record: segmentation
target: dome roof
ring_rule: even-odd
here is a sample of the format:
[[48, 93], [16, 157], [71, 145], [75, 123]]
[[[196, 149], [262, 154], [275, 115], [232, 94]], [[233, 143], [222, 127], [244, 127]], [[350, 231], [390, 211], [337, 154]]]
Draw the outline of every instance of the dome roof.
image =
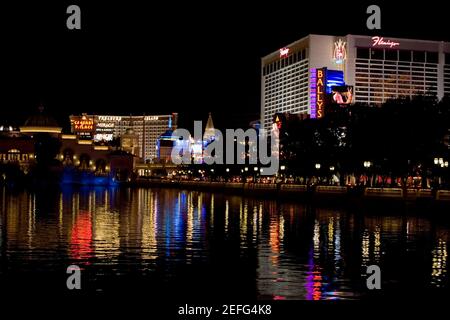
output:
[[29, 127], [58, 127], [58, 124], [56, 120], [52, 117], [48, 115], [42, 114], [44, 113], [38, 113], [40, 114], [33, 115], [28, 118], [25, 122], [24, 126]]
[[32, 115], [25, 121], [24, 126], [20, 127], [20, 132], [29, 132], [27, 133], [39, 132], [60, 133], [62, 129], [54, 118], [44, 112], [44, 108], [41, 106], [37, 109], [40, 111], [36, 114]]

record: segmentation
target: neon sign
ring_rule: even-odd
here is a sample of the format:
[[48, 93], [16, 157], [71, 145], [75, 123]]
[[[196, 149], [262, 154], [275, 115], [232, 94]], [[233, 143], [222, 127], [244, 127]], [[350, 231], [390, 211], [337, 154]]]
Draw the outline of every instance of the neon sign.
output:
[[392, 48], [400, 45], [400, 43], [389, 40], [384, 40], [384, 38], [383, 37], [375, 36], [372, 38], [373, 44], [372, 42], [372, 47], [380, 46], [384, 46]]
[[341, 39], [340, 39], [334, 43], [333, 59], [334, 59], [336, 64], [342, 64], [346, 58], [346, 53], [347, 55], [346, 48], [346, 42]]
[[325, 88], [325, 74], [324, 69], [317, 69], [316, 74], [316, 118], [322, 118], [324, 114], [324, 110]]
[[100, 116], [98, 117], [99, 121], [121, 121], [122, 117], [120, 116]]
[[284, 48], [280, 49], [280, 58], [287, 57], [289, 53], [289, 50], [291, 49], [287, 48]]
[[159, 119], [158, 116], [145, 116], [144, 119], [144, 121], [157, 121]]
[[93, 121], [91, 120], [75, 120], [74, 122], [73, 120], [74, 130], [79, 131], [92, 131], [93, 129]]
[[310, 69], [310, 118], [316, 118], [316, 70], [317, 69], [314, 68]]
[[115, 127], [114, 123], [106, 122], [99, 122], [101, 123], [97, 123], [97, 128], [113, 128]]

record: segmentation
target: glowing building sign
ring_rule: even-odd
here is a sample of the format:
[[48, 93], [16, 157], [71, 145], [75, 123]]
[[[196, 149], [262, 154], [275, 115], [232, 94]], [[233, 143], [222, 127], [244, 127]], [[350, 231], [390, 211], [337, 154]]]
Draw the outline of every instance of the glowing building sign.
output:
[[325, 92], [329, 95], [332, 91], [332, 88], [338, 86], [344, 86], [345, 84], [343, 71], [339, 70], [334, 70], [324, 69], [325, 74], [326, 84]]
[[399, 46], [400, 44], [399, 42], [395, 42], [390, 40], [385, 40], [383, 37], [375, 36], [372, 38], [373, 44], [372, 42], [372, 47], [387, 47], [391, 48]]
[[91, 120], [85, 119], [87, 120], [74, 120], [73, 123], [75, 132], [76, 131], [92, 131], [94, 126], [94, 124], [92, 120]]
[[315, 68], [311, 68], [310, 71], [310, 118], [316, 118], [316, 70]]
[[347, 54], [346, 47], [346, 42], [341, 39], [340, 39], [334, 43], [334, 45], [333, 58], [336, 64], [342, 64], [346, 58]]
[[279, 50], [280, 54], [280, 58], [287, 57], [289, 53], [289, 50], [291, 49], [287, 48], [283, 48]]
[[156, 121], [160, 118], [157, 116], [145, 116], [144, 119], [144, 121]]
[[97, 123], [97, 129], [100, 128], [113, 128], [115, 127], [114, 123], [108, 122], [99, 122], [101, 123]]
[[122, 117], [120, 116], [99, 116], [98, 119], [100, 121], [121, 121]]
[[322, 118], [324, 114], [325, 89], [325, 84], [326, 80], [325, 75], [325, 69], [317, 69], [316, 72], [316, 118]]

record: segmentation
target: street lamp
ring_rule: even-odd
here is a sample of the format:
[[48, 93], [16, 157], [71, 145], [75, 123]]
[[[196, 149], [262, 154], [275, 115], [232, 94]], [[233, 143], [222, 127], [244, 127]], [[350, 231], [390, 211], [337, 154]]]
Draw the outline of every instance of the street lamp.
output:
[[448, 167], [449, 164], [448, 161], [445, 161], [444, 163], [444, 167]]
[[258, 167], [254, 167], [254, 170], [255, 172], [258, 171]]
[[280, 167], [281, 171], [283, 171], [287, 168], [283, 165]]
[[229, 168], [226, 168], [226, 169], [227, 174], [230, 170]]
[[316, 169], [320, 169], [321, 168], [321, 164], [320, 163], [316, 163], [315, 166]]
[[248, 171], [248, 167], [245, 167], [244, 171], [245, 169], [246, 173]]
[[367, 168], [371, 167], [372, 163], [369, 161], [364, 161], [364, 164], [363, 164], [365, 168]]
[[439, 161], [439, 159], [438, 158], [434, 158], [434, 164], [437, 165], [438, 165]]
[[330, 171], [334, 171], [335, 169], [335, 167], [334, 166], [330, 166], [329, 169]]

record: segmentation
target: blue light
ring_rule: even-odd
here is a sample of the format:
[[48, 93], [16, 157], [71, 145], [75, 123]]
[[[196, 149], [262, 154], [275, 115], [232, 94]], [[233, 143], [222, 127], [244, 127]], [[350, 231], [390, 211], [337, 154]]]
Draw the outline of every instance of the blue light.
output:
[[332, 87], [339, 86], [344, 86], [345, 84], [343, 71], [337, 70], [326, 70], [326, 93], [329, 94], [332, 92]]

